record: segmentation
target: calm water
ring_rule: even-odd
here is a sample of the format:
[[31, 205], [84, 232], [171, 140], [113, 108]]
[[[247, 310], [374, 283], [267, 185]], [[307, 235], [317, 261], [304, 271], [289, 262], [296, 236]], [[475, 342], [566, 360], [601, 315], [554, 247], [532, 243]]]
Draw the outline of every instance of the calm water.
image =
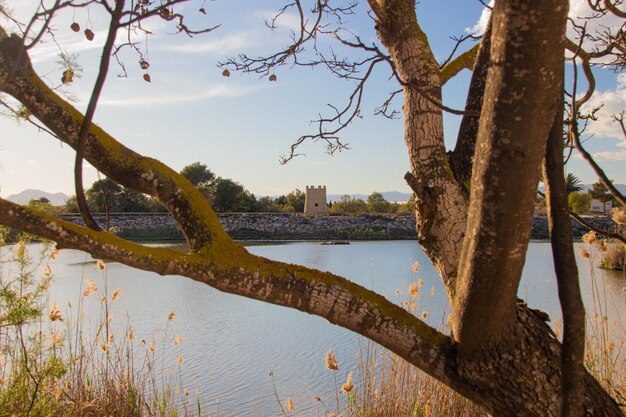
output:
[[[51, 265], [55, 278], [49, 298], [63, 309], [70, 303], [77, 307], [85, 278], [92, 278], [101, 290], [106, 284], [110, 293], [121, 286], [121, 296], [112, 306], [113, 324], [123, 330], [130, 325], [135, 333], [135, 340], [157, 338], [157, 360], [165, 368], [175, 370], [178, 354], [184, 356], [181, 376], [174, 370], [172, 378], [182, 378], [182, 385], [190, 389], [190, 398], [201, 398], [206, 409], [223, 416], [279, 416], [280, 411], [268, 374], [272, 371], [280, 399], [286, 404], [287, 397], [293, 397], [300, 415], [319, 415], [311, 396], [318, 394], [332, 404], [334, 384], [332, 374], [324, 368], [325, 352], [332, 347], [337, 355], [340, 371], [337, 376], [340, 385], [356, 364], [356, 352], [365, 340], [320, 318], [284, 308], [221, 293], [207, 286], [182, 277], [167, 277], [132, 269], [117, 263], [108, 264], [105, 273], [98, 271], [90, 256], [78, 251], [64, 250]], [[312, 242], [250, 246], [249, 251], [272, 259], [296, 263], [342, 275], [402, 303], [408, 296], [395, 294], [396, 290], [406, 291], [402, 281], [425, 280], [420, 301], [420, 311], [430, 311], [430, 323], [439, 328], [449, 312], [443, 289], [427, 258], [415, 242], [405, 241], [355, 242], [349, 245], [330, 246]], [[530, 246], [519, 295], [532, 306], [548, 312], [553, 320], [560, 318], [549, 244], [533, 242]], [[601, 296], [606, 297], [610, 320], [626, 316], [625, 279], [622, 273], [607, 273], [596, 270], [595, 275], [601, 286]], [[590, 266], [580, 259], [581, 283], [589, 310], [592, 305]], [[101, 313], [97, 297], [91, 296], [84, 304], [87, 319], [96, 322]], [[173, 347], [172, 338], [183, 335], [183, 345]], [[411, 272], [411, 266], [416, 260], [422, 266], [418, 274]], [[175, 320], [168, 324], [168, 314], [174, 308], [176, 312]], [[28, 248], [35, 254], [41, 247], [35, 244]]]

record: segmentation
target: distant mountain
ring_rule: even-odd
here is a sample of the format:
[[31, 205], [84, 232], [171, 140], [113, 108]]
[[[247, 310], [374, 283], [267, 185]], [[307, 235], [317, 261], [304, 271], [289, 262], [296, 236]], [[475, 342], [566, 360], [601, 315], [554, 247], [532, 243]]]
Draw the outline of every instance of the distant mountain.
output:
[[[413, 194], [394, 191], [388, 192], [379, 192], [387, 201], [394, 202], [403, 202], [409, 200]], [[332, 202], [339, 201], [344, 194], [328, 194], [327, 199]], [[368, 195], [364, 194], [351, 194], [350, 196], [355, 199], [361, 199], [367, 201]]]
[[28, 189], [16, 194], [11, 195], [6, 198], [9, 201], [19, 204], [26, 204], [32, 199], [38, 199], [44, 197], [48, 199], [52, 205], [63, 205], [70, 197], [63, 193], [49, 193], [41, 190], [33, 189]]

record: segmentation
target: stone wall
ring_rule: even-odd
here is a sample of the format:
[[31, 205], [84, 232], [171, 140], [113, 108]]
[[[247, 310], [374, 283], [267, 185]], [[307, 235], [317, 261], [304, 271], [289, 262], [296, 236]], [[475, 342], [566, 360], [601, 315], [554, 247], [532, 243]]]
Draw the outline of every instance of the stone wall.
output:
[[[234, 239], [303, 240], [337, 240], [348, 239], [357, 240], [380, 239], [416, 239], [414, 215], [405, 214], [370, 214], [348, 215], [315, 215], [272, 213], [228, 213], [218, 215], [226, 230]], [[177, 240], [183, 237], [172, 216], [167, 213], [115, 213], [110, 215], [110, 226], [122, 237], [140, 240]], [[536, 216], [533, 220], [532, 239], [548, 239], [547, 218]], [[598, 216], [588, 219], [601, 227], [611, 227], [611, 222], [605, 217]], [[78, 214], [62, 215], [63, 219], [82, 224], [82, 220]], [[574, 233], [577, 239], [588, 230], [576, 223]], [[94, 215], [96, 221], [104, 227], [105, 219], [104, 215]]]

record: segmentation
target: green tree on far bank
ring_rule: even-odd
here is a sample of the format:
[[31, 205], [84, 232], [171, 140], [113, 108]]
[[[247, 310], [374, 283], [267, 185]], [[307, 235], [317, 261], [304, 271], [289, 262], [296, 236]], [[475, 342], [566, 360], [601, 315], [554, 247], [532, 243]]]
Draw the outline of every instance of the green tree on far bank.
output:
[[265, 196], [258, 199], [256, 205], [256, 209], [255, 211], [263, 213], [273, 213], [282, 211], [284, 206], [278, 203], [278, 198], [273, 198], [269, 196]]
[[289, 193], [286, 197], [286, 206], [291, 206], [294, 212], [300, 213], [304, 212], [305, 198], [306, 196], [304, 192], [299, 189], [295, 189]]
[[251, 212], [255, 210], [256, 202], [256, 197], [239, 183], [232, 180], [219, 177], [215, 180], [213, 190], [213, 202], [212, 204], [215, 211], [220, 212]]
[[332, 213], [363, 213], [367, 211], [367, 204], [362, 199], [354, 198], [347, 194], [341, 196], [339, 201], [333, 203], [329, 210]]
[[49, 213], [57, 213], [63, 211], [63, 206], [58, 207], [51, 204], [50, 200], [45, 197], [41, 197], [37, 199], [31, 199], [27, 204], [27, 206], [39, 210]]
[[568, 203], [572, 211], [576, 213], [585, 213], [590, 211], [592, 197], [589, 193], [575, 192], [571, 192], [568, 196]]
[[368, 196], [367, 201], [367, 211], [374, 213], [387, 213], [393, 211], [392, 204], [385, 199], [382, 194], [377, 192], [373, 192], [372, 194]]
[[[87, 203], [91, 212], [98, 213], [141, 212], [162, 212], [166, 211], [163, 205], [156, 199], [121, 186], [111, 179], [107, 178], [95, 181], [92, 185], [86, 192]], [[68, 213], [76, 213], [79, 211], [75, 196], [71, 196], [59, 210]]]
[[199, 162], [195, 162], [191, 164], [184, 167], [180, 172], [180, 174], [187, 178], [194, 186], [199, 187], [208, 186], [212, 184], [216, 179], [215, 175], [206, 165]]

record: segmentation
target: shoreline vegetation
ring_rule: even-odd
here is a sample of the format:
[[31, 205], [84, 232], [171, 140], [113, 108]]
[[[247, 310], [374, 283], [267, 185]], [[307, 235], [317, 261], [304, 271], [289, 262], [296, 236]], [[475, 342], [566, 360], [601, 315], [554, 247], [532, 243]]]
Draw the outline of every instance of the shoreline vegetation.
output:
[[[212, 403], [210, 398], [194, 398], [186, 388], [181, 370], [185, 362], [184, 337], [176, 333], [175, 310], [164, 311], [164, 332], [138, 341], [131, 322], [119, 328], [114, 321], [116, 299], [125, 296], [124, 288], [107, 288], [107, 266], [101, 259], [95, 262], [104, 279], [105, 287], [97, 288], [93, 280], [82, 277], [80, 305], [57, 306], [49, 301], [48, 290], [53, 279], [57, 251], [48, 246], [38, 255], [30, 255], [25, 239], [0, 247], [0, 416], [86, 416], [139, 417], [220, 416], [229, 414], [206, 405]], [[289, 387], [274, 386], [273, 374], [268, 375], [276, 396], [276, 408], [271, 414], [286, 417], [305, 415], [332, 417], [390, 417], [411, 416], [426, 417], [442, 415], [457, 417], [486, 416], [482, 409], [383, 348], [364, 339], [357, 352], [358, 361], [355, 369], [343, 369], [330, 347], [325, 364], [334, 396], [324, 398], [313, 391], [308, 399], [294, 399], [285, 395]], [[623, 356], [626, 345], [626, 333], [623, 321], [606, 319], [606, 299], [599, 284], [602, 278], [593, 273], [594, 305], [588, 312], [586, 366], [611, 394], [624, 403], [626, 388], [626, 366]], [[395, 293], [406, 310], [426, 321], [430, 320], [431, 291], [430, 300], [419, 273], [420, 267], [417, 261], [412, 267], [411, 277]], [[579, 254], [593, 265], [602, 251], [595, 234], [588, 234], [583, 238], [584, 246]], [[100, 315], [95, 324], [83, 315], [83, 304], [89, 300], [100, 303]], [[161, 355], [166, 344], [171, 344], [180, 351], [175, 364], [161, 364]], [[561, 323], [555, 320], [554, 330], [558, 337]]]
[[[218, 213], [218, 217], [229, 234], [236, 240], [356, 240], [413, 240], [417, 238], [415, 227], [415, 218], [414, 214], [381, 213], [310, 215], [299, 213]], [[110, 229], [123, 238], [147, 241], [152, 240], [185, 240], [170, 213], [110, 213], [108, 217]], [[547, 216], [534, 216], [533, 221], [531, 238], [535, 240], [544, 240], [549, 238]], [[616, 226], [609, 216], [598, 215], [585, 217], [592, 225], [613, 232]], [[572, 219], [574, 237], [579, 240], [589, 230]], [[58, 215], [60, 219], [83, 225], [81, 216], [76, 213]], [[106, 215], [101, 213], [93, 213], [94, 219], [102, 225], [106, 224]]]
[[[321, 241], [326, 242], [384, 240], [417, 240], [414, 214], [388, 213], [371, 213], [316, 215], [297, 213], [218, 213], [218, 217], [227, 233], [234, 239], [240, 241], [282, 242], [291, 241]], [[93, 213], [94, 220], [109, 231], [125, 239], [140, 242], [184, 242], [184, 236], [172, 216], [168, 213], [155, 212], [149, 213]], [[617, 241], [597, 239], [604, 242], [602, 258], [598, 261], [601, 268], [622, 271], [626, 269], [626, 246]], [[612, 217], [608, 215], [585, 217], [585, 221], [602, 230], [617, 232], [624, 227], [623, 211], [615, 211]], [[534, 216], [532, 223], [531, 240], [549, 240], [548, 222], [546, 216]], [[572, 222], [574, 239], [581, 240], [589, 230], [573, 219]], [[59, 214], [60, 219], [83, 225], [82, 217], [78, 213]], [[8, 232], [9, 240], [17, 235], [17, 231]]]

